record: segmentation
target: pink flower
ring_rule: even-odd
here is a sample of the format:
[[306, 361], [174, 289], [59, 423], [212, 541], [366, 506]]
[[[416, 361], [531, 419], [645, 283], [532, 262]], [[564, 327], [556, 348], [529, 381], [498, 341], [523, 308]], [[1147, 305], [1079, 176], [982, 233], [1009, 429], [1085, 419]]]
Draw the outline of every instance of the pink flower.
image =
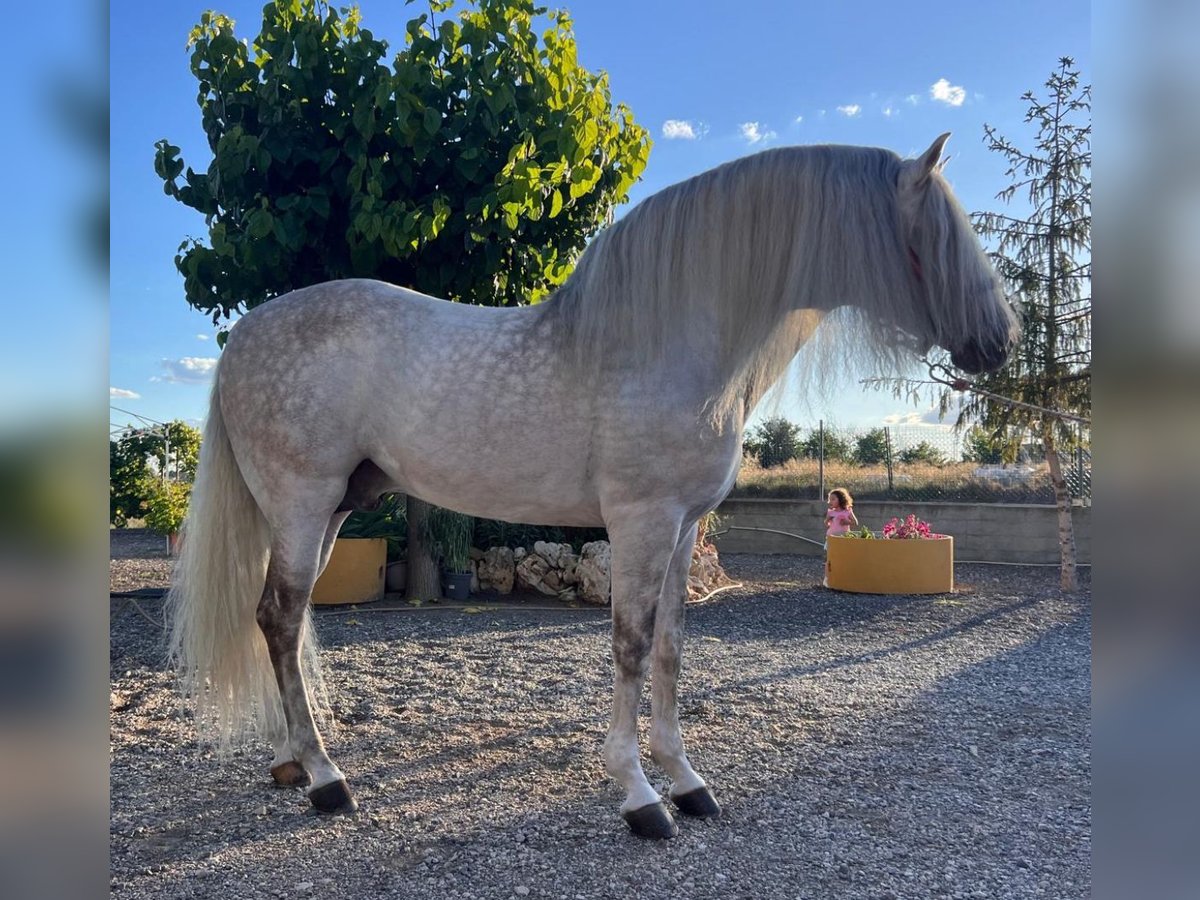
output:
[[933, 533], [929, 524], [919, 519], [913, 514], [909, 514], [903, 520], [894, 517], [883, 527], [882, 534], [884, 538], [903, 539], [930, 539], [942, 536]]

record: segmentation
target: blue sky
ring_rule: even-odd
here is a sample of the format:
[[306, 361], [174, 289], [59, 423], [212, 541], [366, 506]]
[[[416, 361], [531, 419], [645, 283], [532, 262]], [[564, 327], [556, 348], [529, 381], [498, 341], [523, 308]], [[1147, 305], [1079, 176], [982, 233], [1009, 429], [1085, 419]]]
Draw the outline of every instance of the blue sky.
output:
[[[985, 121], [1020, 143], [1028, 135], [1020, 94], [1040, 87], [1061, 55], [1073, 55], [1085, 81], [1091, 81], [1089, 4], [1078, 0], [925, 5], [872, 2], [632, 2], [628, 0], [579, 0], [565, 5], [573, 15], [580, 60], [588, 69], [608, 71], [614, 99], [628, 105], [656, 140], [642, 181], [632, 192], [633, 201], [727, 160], [773, 145], [826, 142], [885, 146], [905, 155], [921, 152], [940, 132], [951, 131], [949, 178], [967, 210], [996, 208], [995, 194], [1005, 185], [1003, 161], [982, 145]], [[183, 237], [205, 235], [202, 218], [164, 195], [153, 169], [154, 141], [164, 137], [179, 145], [188, 164], [200, 170], [208, 163], [185, 46], [187, 34], [205, 8], [216, 8], [237, 20], [239, 38], [257, 35], [262, 0], [208, 3], [178, 0], [169, 3], [114, 0], [111, 9], [111, 205], [110, 403], [155, 420], [204, 418], [208, 372], [218, 353], [210, 320], [187, 306], [172, 259]], [[802, 408], [788, 397], [779, 411], [801, 421], [823, 417], [843, 425], [873, 425], [921, 418], [923, 411], [851, 384], [814, 408]], [[361, 2], [364, 24], [399, 50], [405, 22], [421, 7], [382, 0]], [[111, 412], [114, 425], [133, 421], [126, 413]]]

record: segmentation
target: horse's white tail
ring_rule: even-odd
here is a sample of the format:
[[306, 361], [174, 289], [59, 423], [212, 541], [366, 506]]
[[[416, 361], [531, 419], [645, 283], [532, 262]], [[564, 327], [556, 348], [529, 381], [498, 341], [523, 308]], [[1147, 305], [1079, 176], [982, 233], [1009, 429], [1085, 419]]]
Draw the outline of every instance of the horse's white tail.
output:
[[[239, 469], [223, 420], [215, 378], [209, 412], [203, 431], [198, 470], [182, 535], [182, 545], [166, 604], [170, 657], [177, 669], [184, 696], [193, 703], [198, 734], [216, 739], [222, 751], [257, 729], [269, 739], [286, 733], [278, 690], [266, 643], [256, 620], [256, 610], [264, 588], [271, 532]], [[325, 707], [314, 633], [306, 611], [302, 655], [306, 679], [319, 711]]]

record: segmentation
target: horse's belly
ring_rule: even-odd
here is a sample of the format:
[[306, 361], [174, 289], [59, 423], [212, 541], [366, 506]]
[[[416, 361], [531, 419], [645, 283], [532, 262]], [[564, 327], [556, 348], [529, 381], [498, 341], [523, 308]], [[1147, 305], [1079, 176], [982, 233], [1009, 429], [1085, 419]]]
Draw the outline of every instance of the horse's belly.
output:
[[602, 524], [600, 504], [586, 465], [587, 454], [549, 434], [536, 441], [516, 430], [513, 434], [495, 433], [449, 436], [443, 441], [429, 441], [434, 436], [426, 432], [418, 442], [399, 441], [372, 452], [372, 460], [395, 479], [400, 489], [431, 503], [478, 517], [530, 524], [593, 526]]

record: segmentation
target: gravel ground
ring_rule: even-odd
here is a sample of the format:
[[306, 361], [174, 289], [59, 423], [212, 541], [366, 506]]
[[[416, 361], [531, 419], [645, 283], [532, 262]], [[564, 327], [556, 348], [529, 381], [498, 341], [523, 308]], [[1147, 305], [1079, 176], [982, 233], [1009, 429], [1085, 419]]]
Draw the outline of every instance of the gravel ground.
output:
[[[310, 815], [303, 792], [270, 787], [267, 749], [254, 748], [219, 766], [194, 748], [161, 664], [161, 634], [123, 598], [112, 599], [111, 861], [113, 894], [125, 898], [357, 897], [760, 898], [1087, 897], [1090, 893], [1090, 582], [1079, 596], [1063, 597], [1052, 569], [959, 566], [960, 591], [939, 597], [841, 595], [819, 587], [820, 560], [798, 557], [727, 555], [724, 566], [745, 585], [690, 609], [680, 704], [690, 756], [725, 808], [713, 823], [681, 819], [678, 839], [658, 844], [632, 838], [616, 812], [623, 795], [603, 773], [600, 751], [607, 720], [611, 675], [606, 611], [476, 602], [477, 614], [446, 607], [317, 612], [337, 724], [325, 736], [362, 804], [357, 816], [327, 819]], [[113, 560], [114, 591], [137, 588], [128, 558]], [[167, 560], [139, 560], [154, 585], [165, 577]], [[140, 600], [149, 617], [161, 616], [160, 602]], [[652, 783], [663, 775], [647, 762]]]
[[173, 561], [168, 558], [166, 538], [147, 529], [128, 528], [110, 531], [110, 590], [114, 592], [133, 591], [150, 588], [167, 588]]

